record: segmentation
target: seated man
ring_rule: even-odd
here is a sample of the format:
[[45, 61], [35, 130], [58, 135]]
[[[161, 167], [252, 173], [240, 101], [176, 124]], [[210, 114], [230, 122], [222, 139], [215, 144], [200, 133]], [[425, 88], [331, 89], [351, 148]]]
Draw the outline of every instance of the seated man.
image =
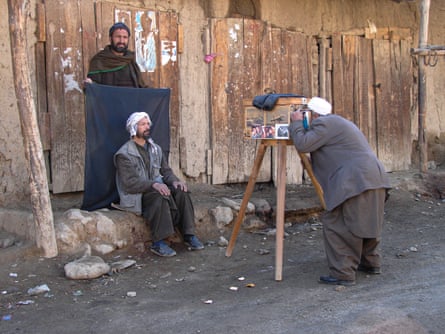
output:
[[148, 114], [144, 112], [132, 113], [127, 121], [126, 128], [130, 134], [131, 139], [124, 144], [117, 152], [114, 157], [114, 162], [116, 169], [116, 182], [120, 200], [120, 208], [138, 214], [142, 214], [151, 229], [153, 243], [149, 250], [160, 256], [173, 256], [177, 253], [163, 240], [174, 234], [174, 227], [177, 226], [182, 234], [185, 242], [192, 250], [199, 250], [205, 248], [194, 234], [194, 208], [185, 182], [179, 180], [168, 165], [161, 149], [150, 137], [151, 120]]

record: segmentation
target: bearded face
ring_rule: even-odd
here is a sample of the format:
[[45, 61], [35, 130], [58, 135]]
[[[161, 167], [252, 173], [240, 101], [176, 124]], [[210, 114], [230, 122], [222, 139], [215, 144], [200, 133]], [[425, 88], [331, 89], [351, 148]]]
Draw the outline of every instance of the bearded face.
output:
[[138, 122], [136, 132], [136, 137], [139, 138], [144, 139], [148, 139], [150, 136], [150, 123], [148, 119], [144, 118]]
[[124, 29], [116, 29], [110, 38], [110, 45], [112, 50], [119, 54], [123, 54], [127, 51], [128, 47], [128, 43], [129, 37], [128, 32]]

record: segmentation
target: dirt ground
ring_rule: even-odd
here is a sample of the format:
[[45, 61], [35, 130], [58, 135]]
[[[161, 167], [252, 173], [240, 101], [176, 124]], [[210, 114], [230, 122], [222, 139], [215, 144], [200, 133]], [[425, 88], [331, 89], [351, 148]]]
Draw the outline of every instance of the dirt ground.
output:
[[[357, 285], [352, 287], [336, 287], [317, 283], [318, 276], [328, 273], [322, 242], [322, 227], [316, 213], [299, 221], [287, 221], [284, 248], [283, 281], [275, 281], [275, 235], [260, 231], [239, 233], [232, 257], [225, 257], [225, 248], [218, 245], [216, 237], [201, 238], [207, 243], [204, 251], [190, 252], [180, 244], [173, 245], [179, 254], [172, 258], [160, 258], [148, 252], [141, 253], [130, 247], [102, 257], [108, 262], [130, 258], [136, 260], [136, 265], [122, 271], [93, 280], [77, 281], [64, 278], [64, 264], [73, 259], [64, 256], [48, 259], [29, 256], [0, 264], [0, 333], [318, 333], [445, 333], [445, 202], [438, 194], [443, 191], [444, 173], [422, 178], [416, 173], [391, 174], [394, 187], [387, 203], [382, 245], [383, 257], [382, 275], [372, 276], [361, 273], [357, 274]], [[219, 187], [214, 193], [194, 192], [195, 200], [212, 202], [217, 196], [240, 197], [240, 187]], [[307, 187], [301, 186], [286, 190], [286, 208], [297, 206], [303, 196], [314, 196]], [[274, 200], [274, 189], [269, 186], [256, 187], [254, 195]], [[28, 289], [46, 283], [50, 292], [34, 296], [27, 295]], [[230, 227], [223, 235], [229, 240], [231, 231]]]

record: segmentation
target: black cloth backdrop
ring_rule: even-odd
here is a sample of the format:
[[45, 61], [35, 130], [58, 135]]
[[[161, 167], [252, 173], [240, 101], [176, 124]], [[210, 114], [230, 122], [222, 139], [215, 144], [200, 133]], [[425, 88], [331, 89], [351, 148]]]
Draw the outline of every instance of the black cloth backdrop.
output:
[[126, 122], [130, 114], [134, 112], [147, 112], [152, 120], [151, 136], [162, 148], [167, 158], [170, 150], [170, 132], [169, 115], [170, 89], [133, 88], [109, 86], [94, 83], [86, 86], [86, 141], [84, 187], [82, 209], [89, 211], [107, 207], [113, 202], [119, 201], [115, 180], [115, 169], [113, 161], [113, 157], [116, 152], [130, 137], [126, 129]]

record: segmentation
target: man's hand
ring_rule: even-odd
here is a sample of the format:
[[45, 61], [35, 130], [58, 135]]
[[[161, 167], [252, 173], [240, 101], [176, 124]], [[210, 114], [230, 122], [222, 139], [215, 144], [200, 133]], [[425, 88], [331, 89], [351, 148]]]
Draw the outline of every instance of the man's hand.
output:
[[85, 87], [89, 84], [92, 84], [93, 83], [92, 79], [87, 77], [87, 78], [84, 79], [82, 83], [83, 83], [83, 87]]
[[293, 111], [290, 116], [292, 122], [295, 121], [303, 120], [303, 115], [305, 114], [299, 110], [295, 110], [297, 111]]
[[180, 187], [178, 188], [185, 192], [189, 191], [188, 190], [187, 185], [185, 182], [179, 181], [175, 181], [174, 183], [173, 181], [173, 186], [176, 190], [178, 187]]
[[168, 187], [168, 186], [163, 183], [159, 183], [155, 182], [157, 183], [153, 183], [152, 188], [159, 192], [161, 195], [166, 196], [170, 196], [171, 193], [169, 188]]

